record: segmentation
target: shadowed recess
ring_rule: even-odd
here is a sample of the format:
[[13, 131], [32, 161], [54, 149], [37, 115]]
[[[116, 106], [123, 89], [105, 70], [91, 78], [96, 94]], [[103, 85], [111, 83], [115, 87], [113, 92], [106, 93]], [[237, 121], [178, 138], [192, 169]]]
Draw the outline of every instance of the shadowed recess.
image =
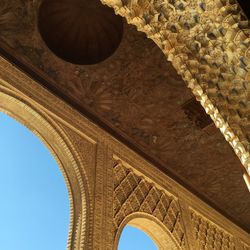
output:
[[48, 150], [37, 137], [26, 128], [13, 119], [0, 112], [0, 166], [1, 170], [0, 181], [0, 195], [1, 199], [0, 214], [1, 221], [0, 234], [1, 250], [46, 250], [59, 250], [66, 249], [70, 217], [68, 193], [66, 187], [64, 179], [54, 159]]
[[248, 18], [249, 20], [250, 16], [250, 2], [245, 0], [237, 0], [244, 12]]
[[[124, 22], [124, 31], [121, 43], [115, 53], [102, 63], [93, 65], [75, 65], [60, 59], [51, 52], [41, 38], [37, 25], [38, 6], [32, 1], [8, 0], [2, 0], [0, 6], [1, 23], [0, 28], [0, 53], [10, 61], [15, 67], [19, 67], [36, 81], [69, 104], [82, 114], [155, 165], [161, 171], [177, 181], [186, 188], [232, 221], [246, 230], [250, 231], [250, 198], [248, 189], [242, 177], [241, 164], [230, 146], [225, 140], [220, 131], [213, 125], [199, 105], [194, 104], [193, 95], [171, 64], [166, 59], [161, 50], [143, 33], [137, 31], [135, 27]], [[223, 1], [229, 9], [236, 7], [231, 1]], [[57, 4], [55, 0], [44, 0], [44, 4]], [[59, 23], [58, 30], [60, 25], [67, 30], [66, 24]], [[209, 1], [213, 7], [215, 1]], [[71, 5], [77, 1], [71, 0]], [[91, 4], [94, 0], [88, 0]], [[64, 4], [65, 0], [59, 1]], [[64, 37], [60, 41], [64, 42]]]
[[95, 64], [104, 60], [111, 56], [118, 47], [121, 41], [123, 32], [123, 22], [121, 17], [116, 15], [112, 9], [101, 4], [100, 0], [94, 0], [90, 1], [84, 0], [44, 0], [40, 6], [38, 24], [41, 35], [48, 47], [59, 57], [74, 64], [85, 64], [83, 65]]
[[142, 250], [140, 249], [147, 250], [156, 250], [158, 249], [153, 240], [145, 233], [141, 230], [131, 226], [125, 226], [123, 230], [119, 241], [118, 250]]

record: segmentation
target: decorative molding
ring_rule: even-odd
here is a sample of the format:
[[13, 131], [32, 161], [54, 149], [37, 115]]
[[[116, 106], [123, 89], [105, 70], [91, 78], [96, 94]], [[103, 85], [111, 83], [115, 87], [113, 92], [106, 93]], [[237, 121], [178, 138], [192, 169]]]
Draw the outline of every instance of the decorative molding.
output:
[[91, 198], [89, 194], [89, 190], [88, 181], [84, 173], [86, 167], [80, 159], [79, 154], [59, 125], [52, 117], [47, 114], [33, 101], [31, 101], [17, 90], [12, 88], [8, 88], [6, 83], [0, 78], [0, 111], [1, 111], [9, 115], [31, 130], [48, 148], [55, 159], [64, 177], [67, 188], [68, 189], [70, 205], [70, 224], [68, 238], [67, 249], [81, 249], [84, 247], [91, 249], [88, 243], [89, 233], [89, 228], [91, 228], [92, 208]]
[[[1, 52], [25, 72], [31, 75], [39, 84], [43, 84], [54, 94], [59, 96], [68, 103], [124, 142], [168, 175], [173, 177], [211, 205], [217, 208], [243, 228], [249, 231], [250, 219], [249, 212], [250, 200], [241, 172], [241, 165], [217, 129], [210, 131], [197, 129], [186, 117], [180, 107], [182, 103], [191, 98], [192, 94], [185, 86], [184, 82], [154, 43], [133, 27], [124, 23], [124, 36], [121, 45], [113, 57], [99, 65], [89, 67], [69, 64], [58, 58], [48, 49], [42, 39], [37, 26], [37, 16], [41, 0], [28, 1], [18, 0], [3, 0], [0, 5], [0, 38], [5, 42], [1, 42]], [[59, 119], [65, 124], [64, 119], [72, 120], [71, 110], [66, 113], [66, 109]], [[39, 88], [35, 88], [28, 94], [34, 98], [42, 95]], [[49, 96], [46, 92], [42, 104], [57, 113], [56, 109], [47, 105]], [[14, 70], [7, 69], [10, 73], [1, 72], [1, 76], [14, 82], [9, 76]], [[23, 84], [19, 88], [28, 90], [30, 86]], [[169, 1], [170, 5], [177, 5], [177, 1]], [[152, 1], [148, 4], [162, 3], [160, 1]], [[19, 30], [12, 30], [19, 26]], [[9, 30], [6, 36], [5, 30]], [[190, 1], [179, 1], [185, 3]], [[74, 126], [78, 126], [76, 121]]]
[[[0, 105], [6, 111], [34, 131], [37, 135], [42, 137], [58, 158], [63, 167], [67, 167], [66, 172], [72, 186], [80, 184], [78, 188], [74, 189], [74, 211], [80, 212], [72, 215], [78, 221], [74, 221], [69, 236], [75, 238], [68, 244], [68, 249], [112, 249], [115, 231], [122, 217], [131, 212], [151, 213], [170, 233], [177, 242], [182, 243], [181, 238], [185, 231], [183, 224], [189, 223], [180, 212], [190, 215], [190, 211], [186, 207], [193, 206], [198, 213], [206, 214], [202, 218], [219, 229], [227, 228], [226, 235], [233, 235], [235, 240], [235, 248], [243, 246], [247, 249], [250, 243], [248, 234], [206, 204], [151, 164], [108, 134], [61, 100], [39, 85], [35, 81], [1, 58], [0, 63]], [[95, 187], [91, 187], [91, 181], [82, 171], [87, 172], [88, 159], [83, 162], [85, 143], [79, 143], [80, 137], [88, 144], [93, 144], [96, 148], [96, 171], [94, 176], [95, 182]], [[139, 197], [136, 193], [145, 186], [149, 194], [138, 203]], [[185, 237], [185, 243], [182, 248], [194, 249], [191, 241], [186, 241]], [[120, 196], [116, 195], [114, 188], [125, 196], [121, 203]], [[74, 131], [78, 138], [77, 142], [66, 127]], [[81, 198], [82, 190], [86, 190], [86, 200]], [[114, 218], [113, 204], [117, 204], [116, 215]], [[179, 201], [186, 204], [180, 211]], [[136, 185], [129, 196], [129, 190]], [[95, 193], [93, 198], [91, 192], [94, 188]], [[161, 206], [164, 202], [170, 206]], [[124, 187], [123, 183], [130, 183]], [[93, 201], [92, 206], [88, 203]]]
[[86, 175], [88, 180], [92, 195], [93, 195], [94, 191], [93, 191], [95, 183], [96, 162], [97, 146], [97, 142], [91, 141], [87, 139], [84, 135], [84, 131], [81, 133], [78, 132], [69, 127], [65, 124], [63, 124], [59, 121], [58, 120], [58, 124], [60, 124], [61, 129], [62, 129], [69, 139], [73, 146], [77, 151], [82, 162], [84, 166], [88, 166], [88, 167], [82, 170], [83, 174]]
[[249, 65], [250, 53], [249, 35], [250, 31], [248, 21], [236, 1], [224, 0], [192, 0], [188, 1], [162, 0], [141, 1], [137, 0], [100, 0], [105, 4], [113, 8], [116, 13], [126, 18], [128, 22], [135, 25], [139, 31], [143, 32], [157, 44], [185, 81], [196, 97], [230, 144], [246, 169], [250, 168], [249, 145], [250, 136], [249, 129], [249, 112], [250, 108], [248, 83], [250, 79]]
[[193, 210], [191, 210], [191, 215], [193, 226], [193, 232], [195, 236], [196, 241], [198, 241], [198, 245], [200, 250], [204, 249], [209, 250], [207, 249], [215, 250], [223, 249], [233, 250], [238, 249], [240, 248], [236, 248], [235, 241], [234, 237], [225, 230], [219, 227], [215, 224], [210, 221], [205, 217]]
[[125, 168], [120, 162], [114, 166], [113, 175], [114, 173], [114, 226], [117, 230], [120, 225], [127, 216], [133, 213], [137, 212], [141, 212], [146, 213], [153, 216], [163, 223], [181, 247], [185, 247], [185, 235], [184, 230], [181, 223], [181, 215], [178, 203], [176, 197], [170, 195], [156, 187], [153, 183], [148, 182], [144, 177], [136, 175], [133, 170]]

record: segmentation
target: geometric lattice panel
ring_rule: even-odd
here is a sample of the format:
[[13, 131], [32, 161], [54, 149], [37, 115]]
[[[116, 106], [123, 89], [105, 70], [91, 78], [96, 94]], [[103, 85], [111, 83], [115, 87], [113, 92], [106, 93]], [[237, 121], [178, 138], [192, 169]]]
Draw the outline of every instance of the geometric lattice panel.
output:
[[233, 236], [221, 228], [220, 228], [200, 215], [193, 211], [192, 210], [191, 215], [194, 230], [195, 238], [198, 241], [199, 249], [202, 250], [234, 250], [239, 248], [236, 248]]
[[134, 212], [143, 212], [152, 215], [164, 224], [165, 226], [181, 246], [185, 246], [185, 240], [183, 227], [181, 223], [181, 215], [178, 203], [174, 197], [157, 188], [154, 184], [148, 182], [145, 178], [141, 176], [137, 176], [132, 170], [128, 169], [121, 164], [117, 164], [114, 168], [114, 225], [116, 229], [117, 229], [126, 216]]

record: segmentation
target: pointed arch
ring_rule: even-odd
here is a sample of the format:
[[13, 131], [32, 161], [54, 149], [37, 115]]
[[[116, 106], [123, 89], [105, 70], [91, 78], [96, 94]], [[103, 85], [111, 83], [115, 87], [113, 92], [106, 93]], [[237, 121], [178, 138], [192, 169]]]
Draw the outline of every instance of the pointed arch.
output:
[[117, 249], [120, 237], [125, 226], [129, 225], [139, 229], [143, 231], [154, 241], [157, 246], [159, 250], [180, 250], [182, 249], [176, 241], [169, 231], [164, 225], [162, 222], [152, 215], [145, 213], [140, 212], [136, 212], [131, 214], [126, 217], [120, 225], [117, 231], [115, 239], [115, 249]]
[[55, 159], [64, 177], [68, 191], [70, 204], [70, 224], [68, 238], [67, 249], [83, 249], [87, 242], [86, 232], [88, 227], [88, 218], [90, 215], [91, 205], [88, 192], [89, 189], [87, 179], [84, 172], [85, 167], [82, 162], [76, 150], [68, 137], [56, 122], [44, 112], [40, 106], [28, 98], [15, 91], [10, 88], [7, 88], [5, 82], [1, 79], [0, 86], [0, 111], [12, 117], [32, 131], [45, 145], [49, 150]]

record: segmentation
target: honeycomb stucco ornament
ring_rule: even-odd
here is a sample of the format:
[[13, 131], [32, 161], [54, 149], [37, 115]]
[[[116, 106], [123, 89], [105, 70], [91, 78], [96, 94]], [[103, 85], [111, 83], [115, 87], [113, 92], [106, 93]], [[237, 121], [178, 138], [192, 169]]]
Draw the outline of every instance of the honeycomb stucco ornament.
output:
[[[202, 218], [202, 224], [212, 225], [222, 231], [225, 237], [232, 235], [236, 250], [249, 249], [249, 234], [217, 212], [175, 181], [163, 173], [154, 166], [141, 157], [61, 100], [55, 96], [17, 68], [0, 57], [0, 109], [18, 120], [28, 127], [43, 140], [57, 159], [63, 173], [67, 175], [66, 180], [68, 187], [72, 192], [71, 201], [71, 227], [69, 231], [69, 240], [67, 249], [86, 249], [115, 250], [115, 232], [120, 225], [122, 220], [131, 214], [147, 215], [153, 222], [157, 221], [166, 229], [167, 237], [174, 242], [173, 249], [185, 248], [190, 249], [200, 249], [194, 236], [196, 232], [192, 222], [190, 207]], [[207, 241], [212, 244], [213, 238], [207, 236]], [[137, 220], [133, 222], [139, 225], [141, 221]]]
[[250, 167], [249, 148], [250, 134], [249, 130], [250, 122], [249, 84], [250, 74], [249, 69], [250, 65], [249, 61], [250, 57], [249, 27], [247, 19], [236, 1], [222, 0], [152, 0], [148, 1], [132, 0], [100, 0], [105, 4], [113, 8], [116, 13], [126, 18], [129, 23], [135, 25], [139, 31], [143, 32], [157, 44], [185, 81], [196, 97], [230, 144], [248, 172]]
[[42, 39], [37, 26], [38, 11], [41, 1], [2, 0], [0, 6], [0, 52], [6, 57], [8, 53], [17, 59], [9, 58], [12, 63], [22, 66], [23, 71], [35, 77], [40, 84], [44, 84], [54, 94], [59, 96], [69, 104], [73, 106], [84, 115], [96, 121], [100, 127], [111, 129], [114, 136], [126, 143], [151, 161], [167, 175], [171, 174], [215, 208], [222, 209], [224, 214], [244, 228], [250, 229], [250, 197], [242, 176], [241, 163], [233, 153], [229, 145], [224, 139], [220, 131], [215, 128], [213, 135], [208, 135], [205, 130], [197, 129], [179, 107], [193, 96], [192, 92], [186, 87], [184, 82], [159, 48], [141, 32], [137, 32], [135, 27], [124, 22], [124, 34], [121, 45], [114, 55], [103, 63], [93, 66], [82, 66], [70, 64], [56, 57], [47, 47]]

